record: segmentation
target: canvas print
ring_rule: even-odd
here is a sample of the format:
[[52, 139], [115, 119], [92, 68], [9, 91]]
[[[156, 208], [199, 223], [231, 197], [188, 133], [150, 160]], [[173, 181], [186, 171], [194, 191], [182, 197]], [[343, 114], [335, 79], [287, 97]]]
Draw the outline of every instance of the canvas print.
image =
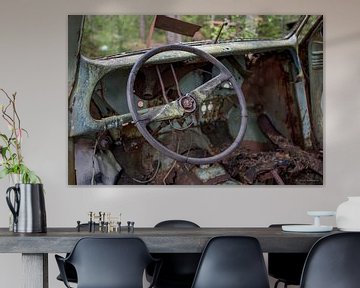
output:
[[68, 15], [68, 184], [73, 185], [323, 185], [323, 15]]

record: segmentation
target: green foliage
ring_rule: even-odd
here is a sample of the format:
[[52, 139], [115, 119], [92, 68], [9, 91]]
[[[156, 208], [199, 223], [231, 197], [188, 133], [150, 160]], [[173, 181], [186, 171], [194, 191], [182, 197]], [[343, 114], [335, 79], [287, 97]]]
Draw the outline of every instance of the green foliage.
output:
[[140, 16], [87, 16], [85, 22], [83, 34], [82, 52], [89, 57], [96, 57], [116, 54], [120, 52], [132, 50], [138, 50], [145, 47], [140, 40], [140, 33], [139, 28]]
[[24, 134], [28, 135], [27, 131], [20, 126], [20, 118], [16, 109], [16, 93], [10, 96], [2, 88], [0, 90], [8, 102], [4, 105], [0, 105], [1, 109], [1, 116], [9, 128], [8, 134], [0, 133], [0, 180], [10, 174], [17, 174], [21, 176], [22, 183], [41, 183], [41, 179], [31, 170], [25, 165], [21, 151], [21, 147]]
[[[98, 15], [94, 16], [86, 16], [83, 33], [82, 48], [82, 53], [87, 56], [93, 58], [123, 53], [123, 52], [134, 51], [146, 48], [146, 41], [154, 16], [152, 15], [133, 15], [101, 16]], [[288, 24], [299, 19], [299, 15], [181, 15], [180, 20], [202, 26], [199, 32], [198, 39], [182, 36], [182, 42], [186, 42], [196, 40], [214, 40], [218, 36], [222, 23], [226, 22], [219, 36], [219, 40], [244, 39], [269, 39], [282, 38], [288, 33], [289, 29]], [[155, 29], [151, 40], [154, 46], [165, 44], [167, 40], [166, 31]], [[140, 25], [142, 18], [144, 25]]]
[[11, 174], [19, 174], [20, 176], [21, 183], [28, 183], [32, 184], [41, 183], [41, 181], [40, 177], [36, 175], [34, 171], [31, 170], [26, 166], [22, 163], [18, 164], [15, 164], [11, 166], [8, 167], [4, 166], [4, 167], [0, 172], [0, 179], [2, 179]]

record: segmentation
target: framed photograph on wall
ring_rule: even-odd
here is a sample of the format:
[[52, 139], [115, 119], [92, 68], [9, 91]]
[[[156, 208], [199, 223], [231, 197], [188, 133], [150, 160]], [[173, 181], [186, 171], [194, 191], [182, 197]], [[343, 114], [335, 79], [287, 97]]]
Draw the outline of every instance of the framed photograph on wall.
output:
[[319, 185], [323, 185], [323, 16], [316, 15], [70, 15], [68, 19], [68, 68], [69, 173], [68, 184], [73, 185]]

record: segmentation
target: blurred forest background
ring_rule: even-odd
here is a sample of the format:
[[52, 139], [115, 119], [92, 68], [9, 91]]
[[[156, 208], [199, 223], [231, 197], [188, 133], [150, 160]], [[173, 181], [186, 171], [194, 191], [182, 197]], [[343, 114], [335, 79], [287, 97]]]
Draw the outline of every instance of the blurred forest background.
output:
[[153, 29], [155, 15], [90, 15], [85, 17], [82, 44], [82, 54], [92, 58], [100, 57], [134, 51], [165, 44], [194, 41], [213, 41], [218, 37], [220, 41], [232, 39], [273, 39], [282, 38], [287, 35], [293, 24], [299, 19], [300, 15], [166, 15], [182, 21], [202, 26], [192, 37], [178, 34], [160, 29]]

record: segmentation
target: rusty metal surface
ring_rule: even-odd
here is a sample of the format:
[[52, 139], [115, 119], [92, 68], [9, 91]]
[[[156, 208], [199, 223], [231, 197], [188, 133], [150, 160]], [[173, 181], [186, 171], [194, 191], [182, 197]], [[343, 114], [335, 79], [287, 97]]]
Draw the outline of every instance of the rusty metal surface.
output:
[[80, 44], [82, 36], [82, 32], [84, 17], [79, 15], [69, 15], [68, 18], [69, 23], [68, 24], [68, 95], [70, 96], [75, 80], [77, 70], [78, 62], [80, 55]]
[[225, 182], [232, 179], [228, 173], [227, 173], [223, 166], [222, 166], [218, 164], [214, 164], [210, 166], [205, 166], [195, 167], [194, 166], [193, 171], [198, 178], [204, 183], [202, 184], [211, 185], [217, 185]]
[[253, 73], [244, 81], [243, 89], [249, 109], [254, 116], [255, 123], [258, 114], [264, 112], [276, 121], [276, 126], [283, 135], [301, 147], [303, 144], [303, 139], [301, 131], [301, 119], [299, 116], [299, 109], [294, 91], [291, 71], [292, 67], [291, 56], [286, 53], [283, 54], [271, 53], [261, 56], [252, 58], [249, 64], [249, 71]]
[[314, 33], [308, 43], [308, 47], [309, 71], [308, 69], [309, 77], [310, 93], [311, 115], [312, 125], [315, 138], [320, 148], [323, 148], [323, 82], [323, 53], [324, 55], [323, 46], [322, 31], [320, 26]]
[[303, 79], [294, 84], [295, 88], [295, 92], [297, 103], [298, 108], [300, 113], [302, 138], [304, 147], [308, 148], [309, 149], [313, 148], [312, 137], [312, 130], [310, 120], [310, 116], [309, 109], [306, 92], [305, 83]]
[[305, 151], [299, 147], [294, 145], [286, 138], [279, 133], [273, 125], [269, 117], [264, 114], [259, 116], [258, 122], [259, 120], [259, 125], [262, 130], [272, 142], [285, 152], [289, 153], [290, 157], [297, 158], [301, 162], [303, 162], [301, 166], [312, 169], [315, 172], [323, 176], [323, 168], [322, 161], [318, 159], [317, 155]]
[[201, 28], [201, 26], [186, 22], [173, 18], [163, 15], [157, 15], [156, 18], [155, 23], [155, 27], [163, 30], [173, 32], [179, 34], [188, 36], [193, 37], [196, 32]]
[[[294, 35], [288, 39], [272, 40], [250, 40], [246, 41], [236, 40], [218, 43], [217, 44], [209, 43], [200, 43], [186, 44], [195, 47], [215, 57], [228, 56], [249, 53], [260, 53], [266, 51], [273, 51], [287, 49], [296, 49], [297, 45], [298, 45], [296, 36]], [[149, 50], [144, 50], [127, 54], [111, 56], [104, 58], [94, 59], [90, 59], [82, 55], [83, 60], [90, 65], [98, 67], [101, 77], [110, 71], [116, 69], [120, 69], [131, 68], [142, 55]], [[189, 62], [196, 62], [198, 59], [188, 52], [182, 51], [178, 51], [176, 52], [170, 52], [159, 55], [150, 60], [147, 64], [150, 65], [175, 62], [187, 60]]]

